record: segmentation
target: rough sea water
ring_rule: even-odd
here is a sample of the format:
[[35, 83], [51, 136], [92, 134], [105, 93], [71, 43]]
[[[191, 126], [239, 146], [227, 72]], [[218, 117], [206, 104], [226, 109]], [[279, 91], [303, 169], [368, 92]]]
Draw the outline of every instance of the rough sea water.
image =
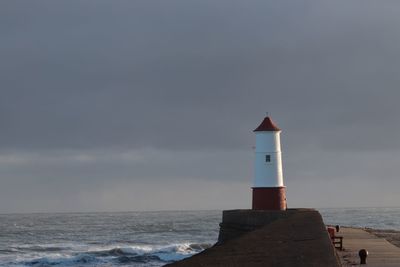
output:
[[197, 253], [209, 247], [217, 241], [221, 211], [202, 211], [178, 212], [170, 211], [168, 212], [143, 212], [109, 213], [18, 214], [0, 215], [0, 266], [86, 266], [160, 266], [173, 261], [179, 260]]
[[[209, 247], [216, 242], [221, 218], [221, 211], [166, 211], [164, 212], [91, 213], [29, 214], [18, 214], [0, 215], [0, 266], [33, 266], [37, 267], [52, 266], [160, 266], [195, 254]], [[318, 209], [323, 216], [325, 223], [330, 224], [400, 230], [400, 208], [355, 208], [349, 209], [332, 208], [330, 209]]]

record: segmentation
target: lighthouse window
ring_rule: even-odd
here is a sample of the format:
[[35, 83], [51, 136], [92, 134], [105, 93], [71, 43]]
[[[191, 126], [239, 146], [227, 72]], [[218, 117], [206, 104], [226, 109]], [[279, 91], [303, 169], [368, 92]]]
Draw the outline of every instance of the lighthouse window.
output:
[[271, 156], [270, 155], [266, 155], [265, 158], [266, 163], [267, 162], [271, 162]]

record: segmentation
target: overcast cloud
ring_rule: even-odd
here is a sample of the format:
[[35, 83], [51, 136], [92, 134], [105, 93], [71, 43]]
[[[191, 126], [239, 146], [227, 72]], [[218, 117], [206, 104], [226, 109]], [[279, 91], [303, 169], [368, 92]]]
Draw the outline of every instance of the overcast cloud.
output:
[[0, 212], [160, 210], [167, 209], [221, 209], [250, 207], [253, 161], [254, 130], [268, 111], [282, 130], [284, 177], [288, 190], [288, 205], [294, 207], [397, 206], [400, 200], [399, 188], [400, 134], [400, 1], [173, 1], [0, 1]]

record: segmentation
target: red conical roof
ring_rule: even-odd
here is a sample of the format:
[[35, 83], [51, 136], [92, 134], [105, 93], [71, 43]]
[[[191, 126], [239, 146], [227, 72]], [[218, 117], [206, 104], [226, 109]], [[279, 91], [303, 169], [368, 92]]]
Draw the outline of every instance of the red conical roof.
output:
[[261, 124], [254, 130], [254, 132], [259, 131], [280, 131], [280, 130], [271, 119], [272, 118], [268, 117], [269, 116], [265, 117]]

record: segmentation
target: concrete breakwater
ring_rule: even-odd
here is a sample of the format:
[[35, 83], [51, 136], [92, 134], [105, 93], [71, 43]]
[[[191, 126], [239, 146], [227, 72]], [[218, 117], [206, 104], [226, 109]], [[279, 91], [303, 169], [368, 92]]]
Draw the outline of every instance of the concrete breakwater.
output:
[[219, 241], [212, 247], [196, 255], [167, 266], [264, 266], [283, 267], [296, 266], [318, 267], [322, 266], [329, 267], [338, 267], [340, 264], [327, 232], [321, 216], [318, 211], [310, 209], [290, 209], [286, 211], [268, 211], [238, 210], [224, 211], [220, 230]]
[[295, 214], [301, 212], [315, 212], [311, 209], [288, 209], [284, 211], [276, 210], [265, 211], [259, 210], [229, 210], [223, 211], [218, 240], [218, 243], [221, 244], [230, 239], [236, 238], [242, 235], [252, 231], [269, 224], [277, 220], [282, 220], [286, 219]]

